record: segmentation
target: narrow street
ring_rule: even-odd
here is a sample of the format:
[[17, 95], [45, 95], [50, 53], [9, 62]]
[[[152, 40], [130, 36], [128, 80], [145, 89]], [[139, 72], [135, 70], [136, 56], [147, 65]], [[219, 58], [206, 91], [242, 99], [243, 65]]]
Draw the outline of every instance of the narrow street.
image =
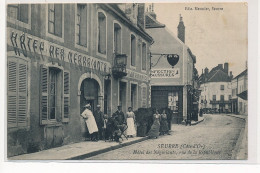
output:
[[132, 159], [130, 160], [147, 159], [157, 159], [162, 160], [167, 159], [172, 160], [176, 159], [177, 160], [187, 159], [192, 160], [192, 159], [211, 160], [219, 159], [223, 160], [227, 160], [231, 159], [233, 151], [235, 147], [241, 131], [245, 126], [245, 121], [241, 119], [224, 115], [214, 114], [216, 115], [205, 115], [205, 120], [201, 123], [194, 126], [172, 125], [172, 135], [161, 136], [157, 139], [152, 139], [105, 153], [85, 159], [92, 160], [125, 160]]

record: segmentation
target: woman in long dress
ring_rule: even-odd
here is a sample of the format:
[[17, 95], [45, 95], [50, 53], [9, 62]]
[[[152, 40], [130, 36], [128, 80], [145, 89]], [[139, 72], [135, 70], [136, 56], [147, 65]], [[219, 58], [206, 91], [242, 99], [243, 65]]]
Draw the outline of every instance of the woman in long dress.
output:
[[84, 106], [86, 107], [86, 108], [81, 115], [84, 119], [86, 123], [86, 125], [88, 129], [92, 141], [97, 141], [97, 136], [98, 132], [97, 134], [98, 130], [97, 125], [94, 117], [91, 111], [91, 107], [90, 104], [88, 104]]
[[148, 133], [148, 137], [151, 138], [158, 138], [159, 134], [160, 126], [160, 113], [159, 115], [158, 110], [156, 110], [154, 115], [153, 116], [153, 123], [149, 132]]
[[171, 135], [169, 133], [169, 129], [168, 125], [167, 116], [165, 112], [165, 111], [164, 109], [161, 115], [160, 131], [161, 136], [162, 135], [166, 134]]
[[128, 127], [126, 131], [126, 135], [129, 137], [134, 137], [134, 136], [136, 133], [135, 126], [135, 122], [134, 124], [135, 120], [135, 115], [133, 111], [132, 112], [132, 107], [130, 107], [129, 106], [128, 111], [126, 114], [127, 121], [127, 125]]

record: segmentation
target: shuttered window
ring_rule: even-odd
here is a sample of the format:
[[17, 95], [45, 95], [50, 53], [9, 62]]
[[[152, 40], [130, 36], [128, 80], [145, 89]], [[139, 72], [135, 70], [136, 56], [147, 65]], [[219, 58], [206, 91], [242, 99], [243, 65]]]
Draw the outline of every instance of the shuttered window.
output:
[[64, 72], [60, 69], [53, 67], [49, 67], [42, 65], [41, 68], [41, 77], [40, 84], [41, 88], [40, 109], [40, 124], [45, 125], [45, 124], [58, 123], [61, 121], [64, 122], [68, 122], [69, 120], [70, 106], [70, 74], [68, 71], [64, 71]]
[[87, 47], [87, 5], [83, 4], [77, 4], [77, 8], [76, 25], [76, 30], [75, 32], [76, 36], [76, 44], [86, 47]]
[[48, 7], [48, 32], [57, 36], [62, 37], [62, 22], [63, 18], [62, 13], [62, 4], [49, 4]]
[[143, 86], [142, 88], [141, 86], [141, 107], [142, 107], [146, 108], [147, 106], [147, 88]]
[[106, 54], [106, 17], [103, 12], [98, 12], [98, 52], [102, 54]]
[[13, 58], [8, 58], [8, 82], [7, 89], [8, 87], [7, 100], [7, 115], [8, 127], [24, 127], [28, 125], [27, 103], [28, 99], [27, 94], [27, 82], [28, 76], [27, 63], [25, 60]]
[[62, 121], [64, 122], [68, 122], [69, 121], [70, 105], [70, 73], [66, 71], [64, 73], [64, 112]]

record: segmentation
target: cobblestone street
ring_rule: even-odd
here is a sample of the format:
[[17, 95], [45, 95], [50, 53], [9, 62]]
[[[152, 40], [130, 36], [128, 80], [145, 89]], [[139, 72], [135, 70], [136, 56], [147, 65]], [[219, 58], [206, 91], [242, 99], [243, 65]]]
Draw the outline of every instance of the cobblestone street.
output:
[[152, 139], [148, 140], [112, 151], [95, 156], [87, 159], [94, 160], [124, 160], [131, 159], [135, 160], [142, 159], [158, 159], [162, 160], [167, 159], [174, 159], [178, 160], [185, 159], [193, 160], [191, 159], [212, 160], [219, 159], [223, 160], [227, 160], [232, 159], [232, 153], [237, 152], [235, 149], [236, 144], [240, 135], [241, 129], [245, 128], [245, 120], [237, 118], [224, 115], [215, 114], [215, 115], [205, 115], [205, 121], [195, 126], [190, 126], [178, 125], [174, 124], [172, 127], [172, 135], [161, 136], [157, 139]]

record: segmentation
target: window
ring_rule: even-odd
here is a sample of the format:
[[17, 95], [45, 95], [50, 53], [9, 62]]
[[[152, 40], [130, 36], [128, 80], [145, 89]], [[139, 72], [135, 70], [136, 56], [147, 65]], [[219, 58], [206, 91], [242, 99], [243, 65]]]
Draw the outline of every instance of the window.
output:
[[130, 51], [131, 49], [131, 66], [135, 66], [136, 54], [136, 37], [135, 36], [131, 34], [131, 44], [130, 47], [131, 45]]
[[137, 107], [137, 84], [131, 84], [131, 106], [133, 109], [133, 110], [137, 109], [138, 105]]
[[27, 105], [28, 99], [27, 92], [28, 82], [27, 84], [28, 79], [28, 75], [27, 62], [24, 60], [16, 58], [10, 58], [9, 56], [8, 60], [7, 77], [8, 75], [7, 84], [7, 116], [8, 128], [11, 127], [26, 127], [28, 124], [28, 117]]
[[220, 97], [221, 101], [224, 101], [224, 95], [220, 95], [222, 96]]
[[213, 95], [213, 101], [216, 101], [216, 95]]
[[231, 100], [231, 95], [229, 95], [229, 100]]
[[224, 90], [224, 85], [221, 85], [220, 88], [220, 90]]
[[75, 30], [76, 38], [76, 44], [86, 47], [87, 47], [87, 5], [85, 4], [77, 4], [77, 8], [76, 25], [76, 32]]
[[9, 4], [7, 10], [8, 16], [12, 18], [22, 22], [28, 24], [29, 20], [29, 5], [27, 4]]
[[119, 24], [115, 23], [114, 24], [114, 51], [116, 54], [121, 53], [121, 28]]
[[106, 54], [106, 17], [103, 12], [98, 12], [98, 53], [105, 54]]
[[178, 112], [178, 92], [176, 91], [172, 92], [168, 92], [168, 108], [169, 108], [175, 112]]
[[57, 36], [62, 37], [62, 5], [60, 4], [49, 4], [48, 7], [48, 32], [52, 34]]
[[[41, 84], [40, 82], [41, 90], [41, 98], [40, 105], [41, 109], [40, 116], [41, 120], [41, 124], [46, 124], [60, 122], [68, 122], [69, 115], [70, 97], [70, 80], [69, 72], [67, 72], [55, 67], [47, 67], [42, 65], [41, 70]], [[59, 89], [62, 88], [64, 89]]]
[[146, 70], [146, 44], [144, 43], [142, 43], [142, 70]]

